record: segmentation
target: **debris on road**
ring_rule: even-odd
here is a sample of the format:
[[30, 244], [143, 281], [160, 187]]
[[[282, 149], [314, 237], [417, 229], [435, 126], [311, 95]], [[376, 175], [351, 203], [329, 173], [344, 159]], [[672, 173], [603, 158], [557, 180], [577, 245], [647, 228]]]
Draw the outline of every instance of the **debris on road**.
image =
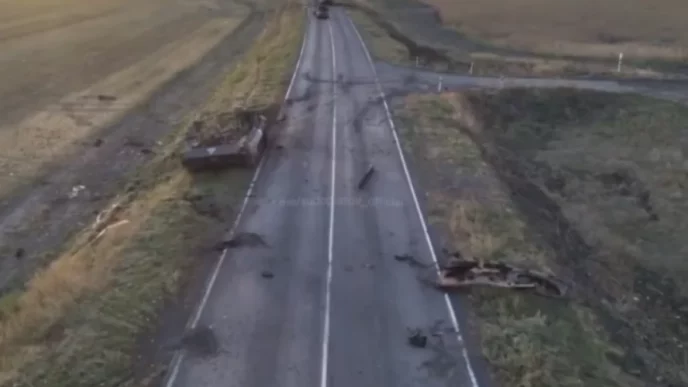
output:
[[565, 285], [552, 276], [532, 270], [519, 268], [503, 263], [481, 263], [476, 261], [454, 260], [440, 271], [440, 279], [435, 282], [435, 286], [445, 291], [465, 289], [472, 286], [485, 286], [523, 290], [531, 290], [540, 295], [558, 298], [565, 297], [568, 289]]
[[17, 249], [15, 252], [15, 258], [19, 260], [25, 257], [25, 252], [24, 248], [17, 248]]
[[366, 186], [375, 171], [374, 166], [370, 165], [367, 170], [366, 172], [361, 179], [358, 185], [358, 189], [361, 190]]
[[423, 268], [427, 268], [432, 266], [432, 264], [426, 263], [421, 262], [418, 260], [413, 256], [409, 254], [403, 254], [399, 255], [395, 255], [394, 257], [396, 261], [408, 263], [410, 266], [414, 267]]
[[99, 101], [114, 101], [118, 98], [116, 97], [111, 95], [100, 94], [96, 96]]
[[93, 144], [94, 147], [99, 147], [103, 144], [103, 140], [99, 138], [100, 139], [96, 139]]
[[129, 136], [125, 139], [124, 144], [125, 146], [132, 147], [140, 148], [145, 146], [145, 143], [141, 140], [137, 138]]
[[274, 277], [274, 273], [273, 273], [270, 271], [266, 270], [260, 273], [263, 278], [270, 279]]
[[72, 189], [68, 195], [69, 199], [73, 199], [77, 197], [81, 191], [83, 191], [86, 187], [82, 185], [79, 185], [72, 187]]
[[249, 232], [236, 233], [231, 239], [223, 242], [222, 243], [223, 248], [252, 247], [265, 247], [268, 245], [261, 236], [255, 233]]
[[418, 348], [426, 348], [428, 339], [427, 336], [422, 333], [421, 329], [415, 328], [409, 330], [409, 334], [407, 340], [409, 345]]
[[188, 331], [175, 343], [173, 343], [167, 346], [168, 348], [175, 349], [185, 348], [194, 354], [202, 356], [209, 356], [217, 354], [219, 349], [219, 344], [212, 328], [208, 326], [199, 326]]

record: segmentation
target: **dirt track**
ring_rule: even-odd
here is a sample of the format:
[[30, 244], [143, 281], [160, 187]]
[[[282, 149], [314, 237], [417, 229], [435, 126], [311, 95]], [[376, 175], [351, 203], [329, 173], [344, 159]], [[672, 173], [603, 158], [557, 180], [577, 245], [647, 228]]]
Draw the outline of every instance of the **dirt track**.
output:
[[[183, 0], [153, 0], [145, 3], [129, 0], [46, 0], [22, 2], [0, 0], [0, 156], [0, 293], [25, 280], [30, 273], [46, 259], [42, 253], [55, 247], [96, 212], [113, 191], [121, 188], [124, 176], [152, 155], [159, 140], [182, 122], [186, 114], [206, 98], [217, 78], [250, 43], [263, 27], [263, 14], [243, 5], [226, 0], [191, 1]], [[69, 199], [70, 189], [85, 186], [76, 198]], [[16, 256], [19, 248], [27, 252], [20, 258]]]

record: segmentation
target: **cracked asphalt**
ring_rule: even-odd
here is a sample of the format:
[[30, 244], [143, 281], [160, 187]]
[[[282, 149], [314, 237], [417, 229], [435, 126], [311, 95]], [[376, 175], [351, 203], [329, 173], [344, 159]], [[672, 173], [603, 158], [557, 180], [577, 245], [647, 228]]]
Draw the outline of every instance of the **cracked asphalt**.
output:
[[[381, 90], [388, 99], [411, 92], [473, 88], [534, 87], [569, 87], [622, 93], [635, 92], [686, 102], [688, 95], [684, 84], [647, 81], [608, 81], [520, 78], [492, 78], [442, 74], [378, 63], [374, 65], [356, 29], [344, 10], [333, 6], [328, 20], [317, 20], [309, 13], [304, 46], [288, 97], [287, 120], [257, 171], [255, 183], [236, 231], [260, 234], [268, 246], [231, 249], [218, 267], [216, 280], [203, 302], [197, 324], [211, 327], [220, 348], [214, 356], [179, 356], [168, 375], [166, 386], [222, 387], [304, 387], [311, 386], [330, 387], [483, 386], [489, 383], [482, 369], [480, 353], [459, 330], [463, 317], [459, 304], [417, 280], [417, 270], [394, 259], [395, 255], [411, 255], [419, 263], [432, 266], [436, 259], [422, 214], [423, 196], [417, 198]], [[428, 336], [427, 346], [420, 348], [409, 345], [407, 337], [416, 328]], [[371, 164], [376, 170], [362, 190], [357, 186]]]
[[[394, 255], [409, 254], [422, 262], [433, 263], [433, 257], [398, 148], [377, 84], [374, 68], [353, 24], [343, 10], [334, 7], [329, 20], [317, 20], [310, 14], [303, 50], [290, 92], [286, 123], [260, 167], [255, 184], [237, 231], [259, 233], [268, 246], [232, 249], [221, 265], [198, 320], [198, 326], [211, 326], [221, 350], [211, 357], [186, 354], [173, 364], [166, 386], [281, 386], [285, 387], [324, 386], [474, 386], [462, 341], [454, 329], [444, 295], [419, 283], [415, 269], [395, 261]], [[410, 347], [407, 338], [412, 329], [420, 329], [430, 337], [426, 348]], [[371, 163], [376, 171], [362, 191], [358, 189], [359, 181]], [[268, 269], [274, 276], [262, 275]]]

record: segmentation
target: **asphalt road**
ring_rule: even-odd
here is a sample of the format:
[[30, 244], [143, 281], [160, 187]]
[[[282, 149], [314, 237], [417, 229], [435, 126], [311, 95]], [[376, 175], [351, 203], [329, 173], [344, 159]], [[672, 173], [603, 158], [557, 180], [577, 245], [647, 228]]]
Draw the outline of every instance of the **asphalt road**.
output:
[[[417, 198], [382, 90], [388, 98], [416, 91], [477, 88], [531, 87], [538, 88], [568, 87], [624, 93], [633, 92], [680, 100], [688, 98], [685, 85], [656, 82], [474, 77], [435, 73], [373, 63], [359, 35], [344, 10], [334, 7], [329, 20], [317, 20], [310, 15], [303, 49], [288, 96], [289, 104], [286, 126], [258, 170], [236, 231], [261, 234], [268, 246], [240, 248], [225, 252], [193, 324], [212, 328], [221, 350], [215, 355], [206, 357], [183, 351], [175, 360], [165, 387], [197, 386], [376, 387], [439, 386], [476, 387], [488, 384], [480, 368], [480, 356], [468, 348], [460, 326], [460, 307], [446, 296], [421, 284], [416, 277], [420, 270], [432, 270], [437, 260], [422, 213], [423, 197]], [[416, 328], [429, 337], [426, 348], [409, 346], [408, 333]], [[362, 190], [357, 186], [370, 165], [376, 170]], [[424, 269], [398, 261], [395, 256], [412, 256]]]
[[[330, 20], [309, 19], [304, 47], [288, 97], [292, 100], [276, 149], [271, 149], [260, 166], [237, 230], [260, 234], [268, 246], [235, 248], [224, 254], [198, 315], [192, 320], [195, 326], [211, 326], [221, 350], [209, 357], [182, 351], [173, 363], [165, 386], [233, 387], [390, 386], [477, 386], [475, 376], [455, 327], [453, 311], [444, 295], [425, 287], [416, 278], [417, 270], [395, 259], [395, 255], [412, 255], [418, 261], [432, 266], [434, 257], [407, 171], [378, 88], [374, 67], [353, 25], [343, 11], [333, 7]], [[430, 338], [425, 349], [408, 345], [409, 330], [420, 329]], [[377, 170], [362, 191], [357, 184], [370, 163]], [[274, 276], [266, 279], [266, 270]]]
[[688, 102], [688, 81], [678, 80], [637, 80], [581, 79], [523, 77], [483, 77], [446, 73], [439, 73], [420, 69], [397, 66], [386, 63], [376, 62], [377, 73], [381, 75], [379, 80], [388, 95], [392, 96], [408, 94], [414, 92], [428, 92], [454, 90], [463, 90], [472, 88], [487, 89], [520, 88], [568, 88], [584, 90], [592, 90], [615, 93], [635, 93], [684, 103]]

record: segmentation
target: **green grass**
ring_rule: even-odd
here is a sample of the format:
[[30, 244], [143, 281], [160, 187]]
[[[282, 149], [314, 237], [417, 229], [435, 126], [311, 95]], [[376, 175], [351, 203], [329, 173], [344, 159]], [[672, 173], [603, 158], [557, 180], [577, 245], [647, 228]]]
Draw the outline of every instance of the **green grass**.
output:
[[[165, 303], [176, 298], [201, 256], [231, 222], [243, 196], [252, 171], [243, 170], [191, 176], [181, 167], [179, 157], [184, 145], [188, 122], [177, 129], [169, 146], [159, 152], [154, 160], [136, 173], [128, 187], [113, 201], [119, 203], [118, 209], [106, 217], [106, 224], [117, 225], [100, 234], [102, 227], [89, 227], [67, 244], [55, 260], [29, 282], [22, 292], [5, 295], [0, 302], [0, 384], [26, 387], [132, 386], [148, 383], [164, 370], [164, 365], [153, 364], [139, 375], [133, 373], [133, 364], [147, 359], [138, 359], [139, 339], [157, 325], [158, 314]], [[278, 6], [262, 35], [198, 114], [203, 120], [239, 108], [258, 109], [280, 101], [283, 95], [301, 42], [304, 21], [302, 8], [290, 2]]]
[[405, 145], [423, 172], [423, 183], [428, 190], [430, 222], [444, 231], [448, 247], [478, 260], [497, 260], [554, 273], [575, 284], [572, 300], [563, 301], [488, 289], [474, 289], [471, 293], [484, 353], [500, 383], [509, 386], [637, 386], [659, 382], [663, 385], [685, 385], [688, 381], [685, 369], [688, 353], [678, 344], [688, 342], [685, 322], [688, 315], [688, 262], [681, 258], [688, 247], [683, 236], [687, 232], [685, 187], [688, 183], [684, 170], [687, 134], [683, 128], [688, 116], [688, 109], [677, 104], [631, 95], [620, 96], [594, 92], [509, 90], [498, 92], [474, 92], [409, 98], [401, 115], [401, 129]]

